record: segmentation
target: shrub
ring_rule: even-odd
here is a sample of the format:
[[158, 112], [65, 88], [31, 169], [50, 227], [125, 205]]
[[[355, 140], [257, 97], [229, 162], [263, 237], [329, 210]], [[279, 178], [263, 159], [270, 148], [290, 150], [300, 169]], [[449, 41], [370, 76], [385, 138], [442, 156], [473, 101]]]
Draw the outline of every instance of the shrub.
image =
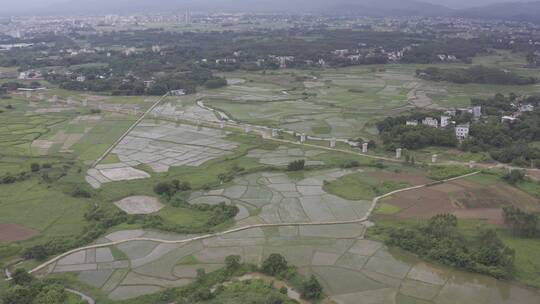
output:
[[287, 168], [289, 172], [290, 171], [300, 171], [304, 169], [305, 165], [305, 160], [297, 160], [289, 163]]
[[304, 283], [302, 287], [302, 297], [306, 299], [311, 300], [319, 299], [322, 295], [322, 287], [321, 285], [316, 278], [312, 275], [308, 281], [304, 282]]
[[32, 172], [36, 172], [40, 171], [41, 167], [40, 164], [36, 163], [32, 163], [30, 166]]
[[276, 253], [272, 253], [263, 263], [261, 269], [262, 272], [269, 275], [274, 276], [275, 276], [284, 272], [288, 269], [288, 264], [286, 260], [282, 255]]
[[524, 171], [520, 170], [511, 170], [511, 171], [504, 175], [503, 178], [504, 180], [510, 184], [514, 185], [525, 180], [525, 175]]

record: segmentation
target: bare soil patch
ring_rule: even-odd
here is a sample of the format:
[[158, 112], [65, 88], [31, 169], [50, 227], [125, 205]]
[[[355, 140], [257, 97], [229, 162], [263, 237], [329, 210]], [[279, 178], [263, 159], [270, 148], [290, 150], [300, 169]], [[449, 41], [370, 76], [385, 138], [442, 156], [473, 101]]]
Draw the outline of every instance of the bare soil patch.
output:
[[0, 242], [2, 241], [7, 242], [20, 241], [28, 239], [40, 233], [39, 231], [22, 226], [15, 224], [0, 224]]
[[499, 183], [491, 185], [483, 185], [471, 181], [463, 180], [459, 180], [431, 187], [429, 187], [400, 193], [389, 198], [383, 202], [400, 207], [403, 210], [393, 216], [399, 218], [410, 218], [427, 219], [439, 214], [447, 213], [454, 214], [459, 218], [470, 219], [483, 219], [495, 224], [502, 224], [502, 208], [505, 206], [515, 206], [525, 210], [534, 211], [540, 211], [540, 200], [539, 200], [520, 190], [503, 183]]
[[116, 206], [124, 211], [129, 214], [149, 214], [157, 212], [164, 207], [156, 198], [147, 196], [132, 196], [123, 199], [115, 203]]

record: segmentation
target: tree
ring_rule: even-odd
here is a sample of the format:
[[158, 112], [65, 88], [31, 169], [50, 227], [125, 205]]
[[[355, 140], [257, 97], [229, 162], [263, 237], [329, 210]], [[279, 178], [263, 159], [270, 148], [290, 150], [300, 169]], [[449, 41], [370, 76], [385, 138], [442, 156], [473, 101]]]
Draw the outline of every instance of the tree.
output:
[[288, 164], [288, 171], [300, 171], [304, 169], [305, 165], [305, 160], [295, 160], [297, 161], [293, 161]]
[[3, 304], [31, 304], [32, 302], [33, 296], [29, 286], [15, 285], [7, 290], [1, 299]]
[[273, 253], [263, 262], [261, 270], [264, 273], [273, 276], [277, 275], [282, 273], [288, 269], [288, 264], [286, 260], [282, 255], [275, 253]]
[[528, 213], [520, 209], [513, 206], [503, 207], [503, 216], [505, 224], [510, 227], [514, 235], [526, 237], [533, 237], [538, 235], [538, 224], [539, 220], [537, 215], [533, 213]]
[[26, 270], [19, 268], [12, 273], [12, 284], [17, 285], [29, 285], [33, 280], [33, 278]]
[[53, 285], [48, 285], [43, 288], [37, 295], [34, 300], [33, 304], [51, 304], [64, 303], [67, 298], [67, 295], [64, 288], [60, 285], [56, 284], [51, 284]]
[[227, 271], [232, 272], [236, 271], [240, 265], [241, 257], [237, 255], [230, 255], [225, 258], [225, 263]]
[[32, 172], [36, 172], [40, 171], [41, 168], [39, 164], [37, 163], [33, 163], [30, 165], [31, 169]]
[[525, 173], [521, 170], [511, 170], [511, 171], [503, 176], [503, 179], [509, 183], [510, 184], [514, 185], [525, 180]]
[[173, 193], [173, 187], [171, 187], [171, 184], [164, 182], [160, 182], [154, 186], [154, 192], [159, 195], [166, 195], [171, 196]]
[[282, 298], [279, 296], [275, 294], [270, 294], [264, 303], [267, 304], [282, 304], [284, 302]]
[[304, 282], [302, 289], [302, 297], [306, 299], [312, 300], [319, 299], [322, 295], [322, 287], [321, 285], [316, 278], [312, 275], [308, 281]]
[[206, 272], [204, 268], [198, 268], [196, 271], [196, 277], [197, 281], [201, 282], [202, 280], [203, 282], [206, 277]]

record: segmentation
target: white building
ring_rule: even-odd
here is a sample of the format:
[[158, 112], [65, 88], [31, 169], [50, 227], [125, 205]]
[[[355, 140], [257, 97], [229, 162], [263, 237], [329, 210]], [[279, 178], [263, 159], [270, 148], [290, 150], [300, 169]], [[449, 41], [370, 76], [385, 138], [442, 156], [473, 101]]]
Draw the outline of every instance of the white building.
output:
[[469, 134], [470, 128], [469, 124], [465, 124], [463, 125], [459, 125], [455, 127], [456, 138], [459, 140], [463, 140], [469, 137]]
[[407, 121], [406, 122], [406, 126], [416, 126], [418, 125], [418, 121], [414, 120], [409, 120]]
[[520, 105], [519, 110], [521, 112], [532, 112], [534, 110], [534, 106], [530, 104], [523, 104], [525, 105]]
[[76, 81], [78, 82], [82, 82], [86, 81], [86, 77], [83, 75], [79, 75], [81, 76], [77, 76]]
[[482, 115], [482, 107], [480, 106], [474, 106], [472, 110], [473, 112], [473, 117], [476, 119], [480, 118]]
[[517, 118], [510, 116], [504, 116], [501, 118], [501, 122], [503, 123], [505, 122], [509, 122], [511, 123], [517, 120]]
[[440, 126], [443, 128], [447, 127], [450, 123], [450, 117], [448, 116], [441, 116], [440, 121]]
[[422, 122], [423, 125], [426, 125], [431, 127], [438, 128], [439, 124], [437, 120], [437, 119], [430, 117], [426, 117]]

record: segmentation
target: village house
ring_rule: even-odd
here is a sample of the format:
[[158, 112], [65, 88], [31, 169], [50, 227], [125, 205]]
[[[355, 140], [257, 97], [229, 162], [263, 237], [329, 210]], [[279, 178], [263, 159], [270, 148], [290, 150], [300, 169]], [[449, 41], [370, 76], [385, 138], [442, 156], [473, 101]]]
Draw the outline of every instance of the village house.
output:
[[416, 126], [418, 125], [418, 121], [414, 120], [409, 120], [407, 121], [406, 122], [406, 126]]
[[426, 117], [422, 122], [422, 124], [428, 126], [436, 128], [438, 128], [439, 124], [438, 120], [434, 118], [430, 117]]
[[443, 128], [447, 127], [450, 123], [450, 117], [448, 116], [441, 116], [440, 121], [440, 126]]
[[462, 124], [464, 125], [460, 125], [456, 126], [455, 130], [456, 138], [461, 141], [468, 138], [469, 136], [470, 129], [470, 125], [468, 124]]

